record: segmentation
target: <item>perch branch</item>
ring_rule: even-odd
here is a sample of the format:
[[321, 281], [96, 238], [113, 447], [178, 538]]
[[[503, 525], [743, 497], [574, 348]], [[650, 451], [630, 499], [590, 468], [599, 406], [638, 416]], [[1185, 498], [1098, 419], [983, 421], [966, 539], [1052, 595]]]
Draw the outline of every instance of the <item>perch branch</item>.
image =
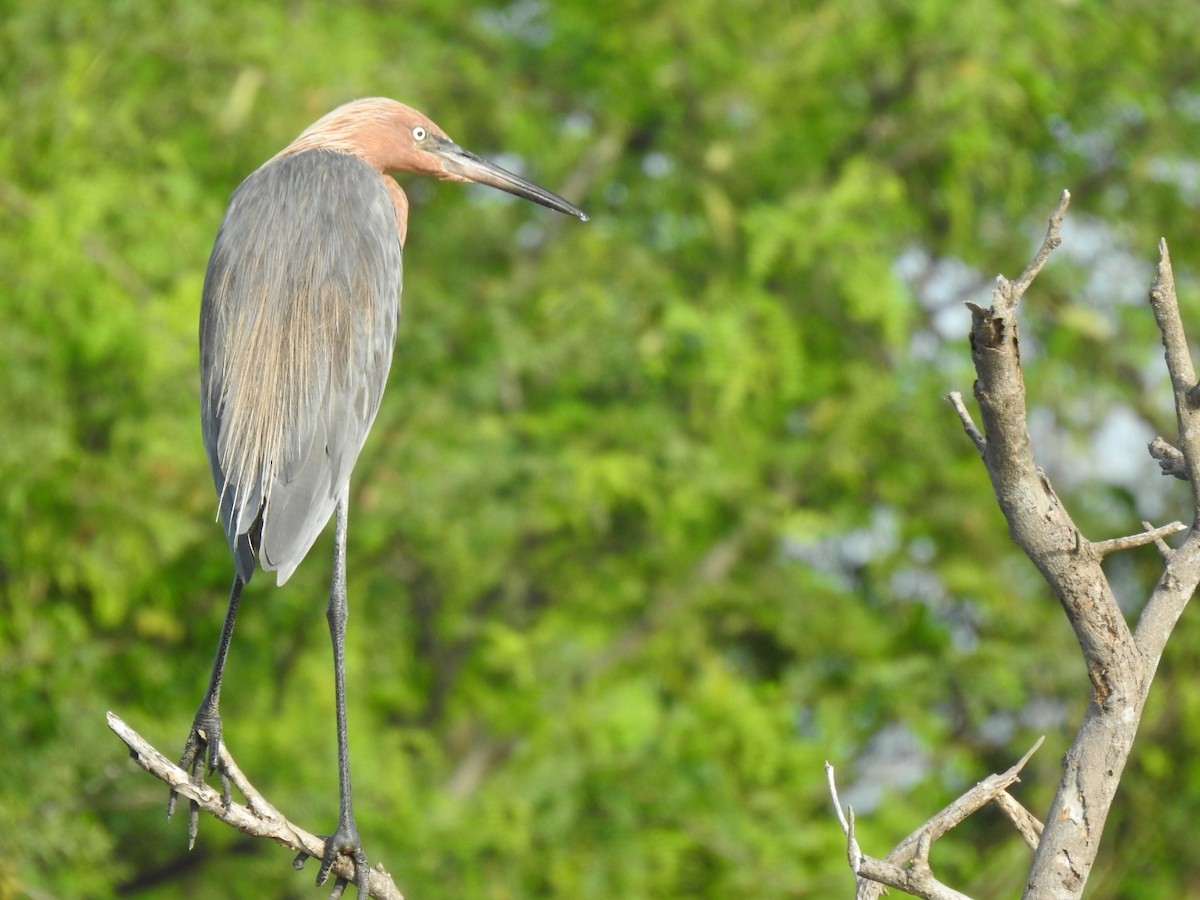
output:
[[[193, 783], [187, 773], [156, 749], [115, 714], [110, 711], [107, 715], [108, 726], [127, 746], [131, 757], [141, 768], [164, 782], [182, 796], [197, 803], [199, 807], [220, 821], [250, 836], [270, 839], [293, 851], [321, 859], [325, 840], [291, 823], [251, 784], [222, 743], [220, 755], [232, 783], [248, 802], [244, 805], [232, 802], [226, 807], [222, 801], [221, 792], [204, 784]], [[369, 873], [369, 895], [378, 900], [404, 900], [403, 896], [382, 866], [378, 863]], [[355, 872], [349, 859], [339, 857], [334, 863], [332, 874], [353, 883]]]

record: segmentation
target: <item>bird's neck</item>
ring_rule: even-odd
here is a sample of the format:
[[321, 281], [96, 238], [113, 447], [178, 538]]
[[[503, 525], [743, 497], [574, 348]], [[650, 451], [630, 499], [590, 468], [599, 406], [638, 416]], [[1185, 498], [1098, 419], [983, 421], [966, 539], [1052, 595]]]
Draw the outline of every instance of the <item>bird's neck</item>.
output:
[[406, 241], [409, 202], [404, 191], [394, 179], [386, 175], [382, 176], [394, 206], [400, 242], [402, 248]]

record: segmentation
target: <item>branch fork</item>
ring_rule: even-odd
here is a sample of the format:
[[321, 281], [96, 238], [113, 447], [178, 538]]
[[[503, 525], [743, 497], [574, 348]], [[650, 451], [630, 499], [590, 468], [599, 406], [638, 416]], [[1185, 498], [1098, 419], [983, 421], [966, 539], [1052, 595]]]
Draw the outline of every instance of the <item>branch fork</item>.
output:
[[1019, 773], [1044, 741], [1042, 736], [1019, 761], [1006, 771], [986, 778], [936, 814], [901, 842], [883, 859], [867, 856], [862, 851], [854, 834], [854, 812], [848, 806], [844, 814], [836, 787], [833, 766], [826, 761], [825, 768], [829, 792], [840, 823], [847, 838], [848, 862], [858, 879], [856, 900], [870, 900], [879, 896], [887, 885], [930, 900], [970, 900], [967, 896], [937, 881], [928, 862], [931, 844], [987, 804], [995, 803], [1013, 823], [1024, 839], [1035, 848], [1042, 824], [1008, 793], [1008, 788], [1019, 781]]
[[[1165, 474], [1189, 482], [1192, 498], [1192, 525], [1177, 521], [1157, 527], [1143, 521], [1141, 532], [1094, 542], [1084, 537], [1035, 460], [1027, 425], [1026, 391], [1020, 358], [1017, 313], [1020, 301], [1061, 241], [1061, 228], [1071, 195], [1064, 190], [1038, 251], [1015, 281], [998, 277], [988, 309], [968, 302], [972, 318], [970, 346], [977, 377], [974, 390], [982, 425], [977, 425], [958, 391], [947, 397], [983, 462], [1013, 540], [1034, 564], [1058, 600], [1078, 640], [1092, 687], [1092, 700], [1063, 763], [1063, 773], [1044, 827], [1000, 786], [988, 795], [1012, 822], [1035, 853], [1023, 897], [1079, 898], [1096, 857], [1104, 824], [1132, 746], [1151, 683], [1168, 638], [1200, 581], [1200, 390], [1182, 324], [1167, 244], [1159, 240], [1159, 263], [1148, 296], [1162, 340], [1173, 389], [1179, 436], [1174, 443], [1156, 437], [1148, 449]], [[884, 884], [937, 900], [964, 896], [937, 882], [928, 868], [927, 848], [941, 833], [931, 824], [944, 821], [945, 810], [904, 841], [882, 862], [862, 855], [853, 836], [853, 819], [838, 814], [847, 835], [851, 867], [859, 879], [858, 898], [877, 897]], [[1163, 561], [1163, 573], [1145, 603], [1135, 628], [1130, 630], [1101, 565], [1106, 555], [1153, 543]], [[1002, 777], [1015, 779], [1024, 759]], [[1185, 535], [1174, 549], [1165, 538]], [[836, 805], [831, 768], [827, 773]]]

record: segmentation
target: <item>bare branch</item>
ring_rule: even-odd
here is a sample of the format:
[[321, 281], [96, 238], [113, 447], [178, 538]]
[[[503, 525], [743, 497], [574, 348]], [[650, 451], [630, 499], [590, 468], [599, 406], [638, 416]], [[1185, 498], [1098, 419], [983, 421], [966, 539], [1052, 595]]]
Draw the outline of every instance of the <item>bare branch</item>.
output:
[[1178, 521], [1140, 533], [1093, 543], [1091, 545], [1092, 549], [1102, 556], [1152, 543], [1161, 543], [1163, 538], [1187, 530], [1187, 526], [1181, 522]]
[[950, 402], [956, 411], [962, 423], [965, 432], [976, 446], [981, 458], [986, 456], [986, 440], [975, 424], [963, 401], [961, 393], [957, 391], [953, 391], [948, 394], [946, 399]]
[[1037, 253], [1014, 283], [1004, 282], [1006, 298], [1011, 305], [1006, 311], [1010, 313], [1015, 312], [1016, 305], [1044, 266], [1052, 252], [1061, 245], [1061, 228], [1070, 200], [1069, 190], [1063, 190], [1059, 203], [1049, 220], [1046, 237]]
[[836, 814], [843, 831], [849, 836], [851, 828], [842, 809], [836, 787], [834, 772], [834, 768], [830, 762], [826, 761], [825, 766], [828, 787], [830, 792]]
[[[132, 759], [143, 769], [163, 781], [182, 796], [195, 801], [199, 807], [220, 821], [250, 836], [268, 838], [293, 851], [305, 853], [320, 859], [324, 850], [324, 840], [290, 822], [256, 790], [228, 753], [226, 746], [222, 743], [220, 755], [232, 783], [247, 799], [247, 806], [231, 802], [227, 808], [222, 801], [221, 792], [204, 784], [194, 784], [186, 772], [172, 762], [112, 712], [107, 712], [107, 725], [128, 747]], [[403, 896], [380, 863], [369, 872], [369, 895], [379, 900], [404, 900]], [[339, 857], [334, 863], [332, 874], [353, 883], [355, 874], [350, 859]]]
[[1189, 480], [1188, 472], [1182, 452], [1158, 435], [1148, 445], [1150, 456], [1158, 462], [1164, 475], [1169, 475], [1181, 480]]
[[1019, 780], [1020, 773], [1031, 757], [1042, 745], [1045, 739], [1042, 735], [1012, 767], [1004, 772], [988, 776], [928, 820], [895, 848], [888, 858], [892, 860], [910, 858], [915, 851], [920, 837], [924, 833], [928, 833], [932, 841], [938, 839], [986, 804], [992, 801], [996, 794], [1005, 791]]
[[905, 869], [886, 861], [864, 857], [858, 874], [872, 885], [885, 884], [926, 900], [972, 900], [967, 896], [943, 884], [935, 878], [927, 863], [923, 861], [915, 861]]
[[1160, 259], [1150, 291], [1150, 303], [1164, 344], [1166, 364], [1172, 381], [1179, 432], [1178, 450], [1182, 453], [1186, 472], [1190, 481], [1196, 513], [1200, 518], [1200, 412], [1193, 400], [1196, 376], [1179, 310], [1170, 258], [1165, 238], [1159, 241]]
[[1163, 340], [1165, 360], [1172, 382], [1179, 435], [1177, 448], [1157, 437], [1150, 445], [1151, 453], [1165, 471], [1190, 481], [1194, 508], [1193, 530], [1179, 549], [1164, 555], [1166, 562], [1163, 573], [1144, 608], [1135, 633], [1137, 645], [1146, 662], [1148, 681], [1153, 675], [1169, 636], [1200, 581], [1200, 539], [1194, 523], [1200, 522], [1200, 411], [1195, 402], [1196, 376], [1180, 313], [1166, 240], [1159, 240], [1160, 259], [1149, 295], [1150, 303]]
[[1174, 627], [1200, 583], [1200, 533], [1193, 528], [1179, 549], [1169, 552], [1162, 574], [1143, 610], [1134, 635], [1135, 641], [1147, 667], [1147, 677], [1152, 678], [1166, 643]]
[[849, 809], [849, 819], [843, 815], [837, 792], [832, 765], [826, 762], [826, 775], [831, 797], [841, 825], [847, 837], [848, 862], [858, 878], [857, 900], [868, 900], [879, 897], [887, 886], [898, 888], [916, 896], [941, 900], [963, 900], [964, 895], [940, 883], [933, 875], [928, 864], [929, 847], [938, 839], [986, 804], [1001, 795], [1008, 797], [1006, 790], [1019, 780], [1019, 773], [1044, 741], [1042, 736], [1008, 771], [989, 776], [944, 808], [901, 842], [882, 860], [863, 854], [854, 835], [854, 812]]
[[[1035, 464], [1029, 435], [1024, 376], [1021, 369], [1016, 304], [1058, 244], [1060, 226], [1069, 196], [1065, 192], [1052, 216], [1043, 245], [1015, 283], [999, 280], [990, 309], [972, 308], [971, 347], [976, 374], [975, 391], [986, 441], [984, 460], [998, 504], [1007, 521], [1012, 538], [1035, 565], [1060, 602], [1082, 650], [1092, 690], [1092, 700], [1073, 744], [1064, 757], [1063, 773], [1038, 846], [1025, 891], [1025, 897], [1079, 897], [1097, 853], [1104, 824], [1132, 746], [1152, 671], [1130, 631], [1101, 566], [1102, 552], [1083, 538], [1046, 476]], [[1176, 379], [1177, 397], [1195, 382], [1192, 376], [1184, 386]], [[1100, 550], [1116, 549], [1116, 544], [1101, 544]], [[1166, 292], [1161, 288], [1152, 294], [1161, 298]]]
[[[1012, 538], [1035, 565], [1059, 601], [1078, 639], [1093, 692], [1081, 726], [1063, 761], [1063, 773], [1044, 825], [1016, 802], [994, 776], [952, 804], [903, 841], [881, 862], [855, 852], [850, 861], [857, 874], [878, 880], [859, 883], [858, 898], [877, 898], [885, 883], [910, 891], [914, 885], [895, 874], [927, 871], [928, 846], [983, 802], [994, 801], [1035, 851], [1023, 897], [1079, 898], [1092, 868], [1108, 814], [1135, 737], [1150, 685], [1166, 642], [1200, 579], [1200, 388], [1182, 324], [1166, 241], [1160, 241], [1160, 262], [1149, 294], [1172, 382], [1179, 432], [1176, 447], [1157, 437], [1148, 448], [1165, 473], [1189, 482], [1193, 500], [1193, 528], [1178, 522], [1156, 528], [1143, 521], [1143, 533], [1092, 543], [1084, 538], [1034, 458], [1029, 433], [1025, 382], [1021, 366], [1017, 305], [1057, 246], [1070, 195], [1064, 190], [1038, 251], [1015, 282], [998, 277], [989, 309], [970, 302], [972, 357], [977, 376], [974, 388], [982, 429], [976, 426], [957, 392], [948, 397], [984, 463]], [[1165, 562], [1163, 574], [1145, 605], [1135, 633], [1131, 633], [1101, 565], [1105, 554], [1153, 543]], [[1187, 531], [1181, 545], [1173, 550], [1163, 538]], [[935, 891], [939, 887], [922, 882], [921, 890]]]
[[1043, 828], [1043, 824], [1021, 804], [1006, 791], [1001, 791], [992, 800], [1012, 822], [1027, 844], [1032, 849], [1036, 851]]
[[[1175, 551], [1162, 539], [1157, 539], [1154, 543], [1161, 557], [1164, 561], [1169, 560]], [[1143, 520], [1141, 524], [1144, 530], [1151, 531], [1153, 527], [1151, 522]]]
[[1013, 538], [1046, 579], [1064, 608], [1081, 646], [1100, 701], [1112, 692], [1105, 683], [1109, 672], [1119, 670], [1119, 655], [1129, 649], [1128, 627], [1100, 566], [1100, 556], [1092, 551], [1034, 459], [1028, 431], [1024, 376], [1021, 370], [1016, 303], [1059, 242], [1059, 230], [1070, 194], [1064, 192], [1039, 251], [1016, 282], [998, 281], [991, 309], [972, 308], [971, 349], [977, 375], [975, 393], [986, 439], [984, 461], [998, 502]]

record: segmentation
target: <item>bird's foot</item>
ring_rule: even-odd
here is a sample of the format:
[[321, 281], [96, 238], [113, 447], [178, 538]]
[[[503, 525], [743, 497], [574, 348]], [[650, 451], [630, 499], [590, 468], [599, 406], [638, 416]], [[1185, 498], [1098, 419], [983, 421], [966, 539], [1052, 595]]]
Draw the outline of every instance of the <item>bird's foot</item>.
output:
[[[227, 808], [231, 802], [230, 782], [226, 770], [220, 763], [219, 756], [221, 745], [221, 721], [215, 704], [206, 697], [198, 710], [179, 762], [179, 767], [187, 771], [194, 785], [202, 784], [206, 775], [218, 770], [222, 791], [222, 802]], [[189, 800], [188, 825], [188, 850], [194, 847], [198, 830], [199, 806], [194, 800]], [[172, 817], [178, 797], [178, 792], [172, 789], [169, 794], [167, 809], [168, 820]]]
[[[340, 855], [349, 856], [354, 868], [354, 882], [359, 900], [366, 900], [369, 896], [370, 865], [361, 844], [353, 817], [343, 817], [333, 834], [325, 837], [325, 848], [317, 874], [316, 883], [319, 887], [326, 882], [336, 858]], [[329, 900], [339, 900], [349, 881], [339, 876], [335, 878], [335, 883]], [[294, 866], [298, 871], [310, 855], [302, 851], [294, 860]]]

